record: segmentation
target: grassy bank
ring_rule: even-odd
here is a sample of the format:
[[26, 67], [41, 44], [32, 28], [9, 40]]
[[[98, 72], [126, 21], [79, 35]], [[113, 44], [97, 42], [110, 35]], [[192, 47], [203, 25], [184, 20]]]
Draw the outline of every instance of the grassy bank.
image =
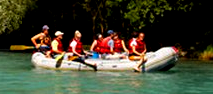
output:
[[200, 52], [199, 59], [206, 60], [213, 60], [213, 45], [211, 45], [207, 46], [207, 47], [201, 54]]
[[213, 60], [213, 45], [208, 45], [204, 50], [198, 49], [195, 47], [191, 47], [187, 49], [183, 49], [180, 47], [178, 47], [179, 51], [179, 56], [183, 58], [191, 59], [204, 60]]

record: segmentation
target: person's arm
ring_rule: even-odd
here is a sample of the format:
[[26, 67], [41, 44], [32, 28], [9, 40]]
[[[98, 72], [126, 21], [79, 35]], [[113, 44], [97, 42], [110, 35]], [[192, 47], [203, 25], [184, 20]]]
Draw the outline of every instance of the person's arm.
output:
[[143, 50], [142, 55], [145, 55], [146, 51], [147, 51], [146, 44], [144, 44], [144, 52]]
[[32, 43], [33, 43], [36, 48], [39, 48], [40, 44], [39, 46], [36, 42], [37, 38], [38, 39], [42, 36], [40, 32], [39, 34], [36, 35], [31, 38]]
[[74, 46], [73, 48], [72, 46], [73, 53], [80, 57], [83, 56], [77, 52], [76, 52], [75, 48], [76, 50], [76, 46]]
[[123, 40], [121, 41], [122, 45], [122, 46], [125, 52], [129, 53], [128, 49], [127, 49]]
[[83, 49], [83, 52], [87, 55], [93, 55], [93, 54]]
[[90, 48], [90, 51], [93, 51], [94, 48], [97, 44], [97, 40], [94, 40]]
[[53, 40], [51, 44], [52, 48], [52, 51], [59, 54], [62, 54], [63, 52], [58, 50], [58, 42], [55, 40]]
[[136, 51], [137, 42], [136, 41], [132, 41], [130, 44], [131, 48], [132, 46], [133, 53], [135, 53], [137, 55], [141, 56], [141, 53], [140, 53]]
[[110, 51], [113, 55], [114, 52], [113, 48], [114, 50], [114, 41], [112, 39], [108, 42], [108, 46], [110, 47]]
[[136, 51], [136, 47], [134, 46], [132, 46], [133, 52], [134, 53], [140, 56], [142, 55], [142, 54]]

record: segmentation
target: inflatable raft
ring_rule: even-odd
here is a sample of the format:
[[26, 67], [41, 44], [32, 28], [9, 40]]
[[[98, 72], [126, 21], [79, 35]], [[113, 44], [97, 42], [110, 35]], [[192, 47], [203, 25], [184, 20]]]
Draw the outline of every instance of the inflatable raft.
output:
[[[166, 71], [173, 67], [176, 63], [178, 60], [178, 50], [174, 47], [163, 47], [158, 50], [154, 52], [150, 52], [146, 54], [146, 55], [148, 59], [146, 63], [142, 66], [141, 70], [144, 72], [157, 71], [162, 71], [160, 70]], [[79, 70], [77, 71], [86, 70], [95, 70], [91, 67], [86, 65], [75, 61], [71, 61], [63, 60], [60, 67], [58, 68], [55, 67], [56, 63], [56, 61], [55, 59], [45, 58], [45, 57], [42, 53], [38, 52], [37, 52], [32, 55], [32, 60], [31, 58], [33, 65], [37, 68], [41, 68], [59, 70]], [[92, 59], [86, 59], [86, 61], [93, 62], [97, 63], [97, 71], [116, 71], [129, 70], [133, 70], [133, 67], [136, 65], [137, 61], [133, 61], [128, 59], [116, 59], [112, 60], [100, 59], [94, 59], [90, 58]]]

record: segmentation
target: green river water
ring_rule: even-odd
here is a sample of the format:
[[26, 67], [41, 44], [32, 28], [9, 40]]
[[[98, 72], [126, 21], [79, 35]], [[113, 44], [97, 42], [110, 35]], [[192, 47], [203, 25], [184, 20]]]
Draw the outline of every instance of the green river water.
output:
[[207, 61], [185, 60], [179, 60], [176, 66], [168, 71], [164, 72], [140, 73], [136, 73], [132, 71], [114, 72], [104, 71], [106, 72], [81, 71], [59, 71], [40, 69], [35, 69], [31, 63], [31, 53], [12, 52], [0, 51], [0, 94], [213, 94], [213, 61]]

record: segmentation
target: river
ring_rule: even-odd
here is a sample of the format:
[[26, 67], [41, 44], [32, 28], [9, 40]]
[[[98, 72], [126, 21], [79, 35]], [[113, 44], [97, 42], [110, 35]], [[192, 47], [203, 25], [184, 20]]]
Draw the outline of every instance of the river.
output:
[[31, 53], [17, 52], [0, 51], [0, 94], [213, 94], [213, 61], [184, 60], [179, 60], [176, 66], [168, 71], [164, 72], [140, 73], [136, 73], [132, 71], [114, 72], [104, 71], [106, 72], [82, 71], [59, 71], [40, 69], [35, 69], [31, 63]]

